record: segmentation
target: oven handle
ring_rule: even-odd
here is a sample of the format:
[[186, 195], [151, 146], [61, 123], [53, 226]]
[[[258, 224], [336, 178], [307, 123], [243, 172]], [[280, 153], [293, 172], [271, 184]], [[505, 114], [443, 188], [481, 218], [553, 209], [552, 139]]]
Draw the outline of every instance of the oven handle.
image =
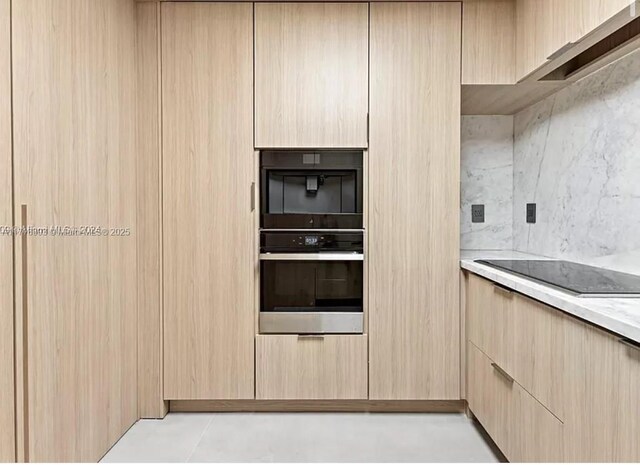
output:
[[360, 253], [260, 253], [260, 261], [364, 261], [364, 254]]

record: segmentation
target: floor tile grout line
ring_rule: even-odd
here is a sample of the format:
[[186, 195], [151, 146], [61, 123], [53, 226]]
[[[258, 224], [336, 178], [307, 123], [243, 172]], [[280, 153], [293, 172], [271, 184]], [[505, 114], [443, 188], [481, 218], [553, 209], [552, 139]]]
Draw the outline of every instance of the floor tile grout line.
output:
[[204, 436], [212, 422], [215, 416], [211, 415], [199, 438], [195, 445], [188, 456], [185, 462], [183, 463], [189, 463], [195, 452], [202, 441], [204, 437]]

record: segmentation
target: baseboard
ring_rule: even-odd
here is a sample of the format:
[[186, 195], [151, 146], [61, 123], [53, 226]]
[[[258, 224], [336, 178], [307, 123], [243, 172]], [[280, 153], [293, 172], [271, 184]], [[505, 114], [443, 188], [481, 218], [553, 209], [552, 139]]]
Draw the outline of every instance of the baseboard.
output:
[[169, 402], [169, 411], [174, 412], [375, 412], [418, 413], [464, 413], [466, 406], [466, 401], [462, 400], [174, 400]]

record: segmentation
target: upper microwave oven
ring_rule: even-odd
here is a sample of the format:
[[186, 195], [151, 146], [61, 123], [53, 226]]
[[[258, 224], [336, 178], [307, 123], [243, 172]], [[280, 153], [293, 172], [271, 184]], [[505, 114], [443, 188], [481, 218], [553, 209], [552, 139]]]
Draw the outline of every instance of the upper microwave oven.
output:
[[316, 151], [282, 150], [261, 152], [260, 166], [261, 176], [261, 228], [266, 229], [363, 229], [363, 151], [329, 150]]

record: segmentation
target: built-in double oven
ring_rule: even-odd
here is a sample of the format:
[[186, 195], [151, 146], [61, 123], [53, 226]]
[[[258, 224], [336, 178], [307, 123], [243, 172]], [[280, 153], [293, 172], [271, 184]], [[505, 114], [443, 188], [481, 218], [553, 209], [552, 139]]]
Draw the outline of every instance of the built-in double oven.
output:
[[363, 273], [364, 255], [363, 222], [363, 152], [342, 150], [304, 151], [263, 151], [260, 155], [260, 209], [260, 332], [264, 334], [318, 334], [363, 333]]

